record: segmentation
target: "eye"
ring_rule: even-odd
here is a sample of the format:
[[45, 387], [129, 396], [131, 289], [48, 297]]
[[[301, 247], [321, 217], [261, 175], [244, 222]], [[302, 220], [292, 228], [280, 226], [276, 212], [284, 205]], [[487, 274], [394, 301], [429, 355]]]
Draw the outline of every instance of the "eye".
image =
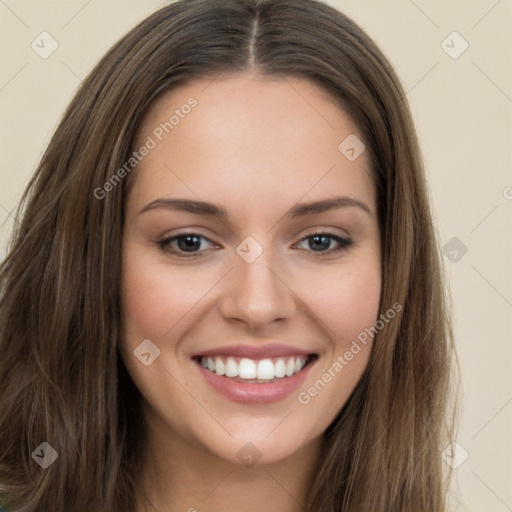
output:
[[[184, 233], [172, 237], [166, 238], [157, 242], [158, 245], [163, 251], [178, 255], [180, 257], [189, 257], [198, 256], [197, 252], [201, 249], [202, 240], [206, 240], [212, 243], [209, 239], [199, 234], [193, 233]], [[177, 249], [174, 244], [177, 244]]]
[[[157, 244], [161, 250], [182, 257], [196, 257], [201, 255], [200, 253], [207, 249], [201, 246], [203, 240], [213, 244], [210, 240], [202, 235], [195, 233], [184, 233], [158, 241]], [[321, 233], [312, 233], [301, 240], [301, 244], [305, 241], [309, 244], [312, 249], [311, 251], [315, 256], [320, 257], [348, 249], [354, 242], [350, 239], [339, 236], [332, 233], [323, 232]], [[329, 248], [333, 239], [339, 245], [335, 249]]]
[[[313, 233], [305, 237], [301, 242], [306, 241], [307, 245], [312, 248], [311, 252], [316, 253], [314, 256], [319, 257], [325, 256], [345, 250], [346, 250], [355, 243], [350, 239], [339, 236], [332, 233], [324, 232], [319, 233]], [[331, 241], [334, 240], [339, 246], [330, 250]]]

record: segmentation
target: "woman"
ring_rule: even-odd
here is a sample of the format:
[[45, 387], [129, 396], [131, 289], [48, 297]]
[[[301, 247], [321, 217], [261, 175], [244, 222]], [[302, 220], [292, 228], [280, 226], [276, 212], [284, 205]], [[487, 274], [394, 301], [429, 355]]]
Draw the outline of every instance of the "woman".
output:
[[430, 512], [444, 510], [448, 479], [439, 454], [450, 442], [448, 401], [452, 339], [438, 251], [418, 143], [402, 87], [388, 61], [360, 27], [333, 8], [313, 0], [241, 0], [216, 2], [179, 1], [160, 9], [122, 38], [95, 67], [69, 106], [25, 194], [11, 250], [1, 267], [0, 338], [1, 419], [0, 492], [11, 510], [97, 511], [230, 510]]

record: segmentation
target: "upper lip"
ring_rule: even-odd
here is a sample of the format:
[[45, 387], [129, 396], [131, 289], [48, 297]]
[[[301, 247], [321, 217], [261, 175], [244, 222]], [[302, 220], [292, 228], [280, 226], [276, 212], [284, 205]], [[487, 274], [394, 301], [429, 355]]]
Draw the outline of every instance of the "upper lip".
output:
[[259, 359], [276, 357], [280, 357], [300, 355], [305, 355], [305, 356], [314, 354], [314, 351], [299, 348], [280, 344], [253, 345], [241, 344], [236, 345], [231, 345], [213, 348], [196, 353], [191, 357], [208, 356], [222, 356], [243, 357], [251, 359]]

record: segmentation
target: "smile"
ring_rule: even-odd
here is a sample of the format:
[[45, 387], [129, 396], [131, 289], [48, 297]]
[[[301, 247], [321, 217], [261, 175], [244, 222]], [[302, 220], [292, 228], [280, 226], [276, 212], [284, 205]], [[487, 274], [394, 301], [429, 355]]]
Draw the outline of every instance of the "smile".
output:
[[267, 383], [279, 379], [290, 377], [298, 373], [313, 359], [314, 355], [306, 356], [302, 356], [281, 357], [269, 358], [258, 360], [253, 359], [227, 356], [208, 357], [204, 356], [198, 358], [202, 367], [218, 375], [233, 379], [239, 382], [254, 383]]
[[266, 404], [279, 401], [287, 397], [303, 383], [314, 364], [318, 358], [317, 354], [300, 349], [281, 345], [269, 345], [256, 347], [245, 345], [239, 345], [209, 350], [192, 356], [192, 360], [206, 382], [213, 390], [234, 402], [246, 404]]

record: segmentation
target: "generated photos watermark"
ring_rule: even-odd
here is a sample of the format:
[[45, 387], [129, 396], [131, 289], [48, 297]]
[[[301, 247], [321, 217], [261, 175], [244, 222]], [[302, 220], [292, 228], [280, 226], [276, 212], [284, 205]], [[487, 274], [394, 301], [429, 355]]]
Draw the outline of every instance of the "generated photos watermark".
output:
[[152, 134], [147, 136], [145, 143], [136, 151], [133, 152], [131, 157], [100, 187], [96, 188], [93, 193], [94, 197], [99, 200], [104, 199], [108, 193], [112, 191], [158, 144], [167, 134], [171, 133], [174, 128], [198, 105], [198, 100], [191, 96], [180, 108], [175, 109], [173, 114], [169, 117], [168, 121], [163, 122], [153, 129]]
[[354, 358], [362, 349], [361, 344], [366, 347], [369, 337], [373, 337], [379, 331], [403, 309], [401, 303], [395, 302], [392, 307], [382, 314], [372, 327], [366, 328], [357, 336], [357, 340], [353, 340], [349, 349], [345, 351], [342, 355], [338, 355], [334, 363], [305, 391], [301, 391], [297, 397], [298, 401], [303, 405], [309, 404], [314, 397], [325, 388], [327, 384], [339, 374]]

